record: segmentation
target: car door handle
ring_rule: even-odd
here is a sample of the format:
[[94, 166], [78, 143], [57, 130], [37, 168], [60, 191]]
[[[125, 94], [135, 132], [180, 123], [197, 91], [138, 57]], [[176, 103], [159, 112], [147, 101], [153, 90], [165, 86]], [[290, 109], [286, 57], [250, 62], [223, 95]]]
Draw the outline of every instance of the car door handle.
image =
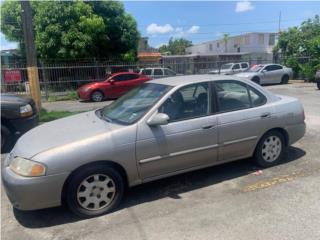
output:
[[264, 113], [259, 117], [263, 118], [267, 118], [271, 116], [271, 113], [267, 112], [265, 113]]
[[214, 125], [206, 125], [201, 127], [203, 128], [201, 129], [209, 129], [214, 128]]

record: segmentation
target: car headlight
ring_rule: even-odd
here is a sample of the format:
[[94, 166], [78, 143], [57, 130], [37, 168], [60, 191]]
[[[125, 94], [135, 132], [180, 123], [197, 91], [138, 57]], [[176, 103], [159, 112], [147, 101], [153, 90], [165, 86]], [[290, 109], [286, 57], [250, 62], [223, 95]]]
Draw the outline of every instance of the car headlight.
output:
[[32, 177], [41, 176], [45, 175], [46, 169], [46, 168], [43, 164], [33, 161], [29, 160], [19, 157], [15, 157], [11, 162], [9, 166], [12, 171], [19, 175], [27, 177]]
[[28, 105], [20, 106], [20, 113], [21, 117], [25, 117], [30, 116], [33, 114], [33, 110], [30, 104], [26, 104]]

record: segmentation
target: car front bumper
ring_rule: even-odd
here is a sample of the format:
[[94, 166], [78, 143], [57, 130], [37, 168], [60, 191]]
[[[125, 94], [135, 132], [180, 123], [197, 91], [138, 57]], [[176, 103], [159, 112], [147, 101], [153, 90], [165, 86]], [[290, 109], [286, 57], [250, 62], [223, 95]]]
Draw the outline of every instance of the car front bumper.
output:
[[64, 183], [70, 173], [64, 173], [55, 175], [36, 177], [23, 177], [16, 174], [8, 167], [2, 167], [2, 182], [8, 197], [14, 208], [22, 210], [33, 210], [52, 207], [61, 205], [61, 196]]
[[10, 122], [14, 128], [15, 131], [14, 134], [19, 136], [20, 135], [21, 135], [33, 128], [37, 126], [39, 121], [39, 118], [37, 114], [35, 114], [31, 116], [30, 117], [14, 119], [10, 121]]
[[82, 100], [90, 100], [91, 96], [91, 92], [90, 91], [78, 90], [77, 93], [79, 99]]

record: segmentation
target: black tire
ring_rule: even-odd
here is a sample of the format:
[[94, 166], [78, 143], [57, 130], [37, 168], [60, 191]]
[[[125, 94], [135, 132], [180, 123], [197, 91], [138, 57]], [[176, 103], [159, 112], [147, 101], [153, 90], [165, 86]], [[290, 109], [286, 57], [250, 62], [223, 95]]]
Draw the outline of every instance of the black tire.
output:
[[[283, 156], [283, 154], [285, 146], [285, 140], [283, 135], [281, 132], [274, 130], [267, 132], [259, 141], [254, 154], [255, 160], [258, 165], [262, 167], [268, 167], [276, 165], [280, 162]], [[279, 139], [280, 141], [281, 146], [280, 152], [276, 150], [278, 145], [277, 144], [268, 151], [269, 147], [271, 143], [267, 143], [268, 139], [270, 140]], [[272, 159], [268, 159], [269, 155], [271, 155], [271, 158]], [[272, 157], [277, 156], [273, 160]], [[268, 144], [268, 146], [265, 145]]]
[[252, 78], [252, 81], [258, 84], [258, 85], [262, 85], [260, 83], [260, 78], [256, 76]]
[[13, 141], [13, 137], [9, 129], [5, 126], [1, 125], [1, 152], [4, 153], [9, 152], [11, 150]]
[[91, 94], [91, 100], [95, 102], [101, 102], [104, 98], [105, 97], [103, 93], [101, 91], [97, 90], [95, 92], [94, 90]]
[[317, 84], [318, 89], [320, 90], [320, 81], [318, 81]]
[[289, 76], [288, 75], [284, 75], [281, 80], [281, 84], [288, 84], [289, 80]]
[[[65, 200], [70, 210], [77, 215], [83, 218], [87, 218], [99, 216], [107, 213], [111, 211], [116, 208], [121, 201], [123, 196], [124, 188], [124, 181], [120, 173], [110, 166], [101, 164], [97, 164], [83, 168], [73, 174], [71, 178], [67, 184]], [[108, 177], [113, 181], [111, 187], [114, 185], [115, 192], [112, 196], [108, 196], [109, 192], [105, 195], [112, 199], [110, 203], [102, 208], [97, 210], [93, 209], [87, 209], [80, 205], [81, 201], [85, 202], [87, 200], [85, 196], [84, 199], [78, 198], [78, 194], [83, 186], [83, 182], [93, 176], [99, 175], [104, 175]], [[96, 189], [101, 187], [102, 182], [98, 182], [99, 187], [90, 188], [90, 196], [88, 197], [88, 201], [92, 199], [104, 202], [100, 198], [99, 194], [97, 195], [93, 195]], [[83, 191], [86, 192], [86, 187]], [[91, 203], [86, 207], [88, 208]], [[104, 193], [100, 192], [100, 195]], [[91, 184], [95, 182], [94, 180]], [[97, 190], [101, 191], [100, 189]]]

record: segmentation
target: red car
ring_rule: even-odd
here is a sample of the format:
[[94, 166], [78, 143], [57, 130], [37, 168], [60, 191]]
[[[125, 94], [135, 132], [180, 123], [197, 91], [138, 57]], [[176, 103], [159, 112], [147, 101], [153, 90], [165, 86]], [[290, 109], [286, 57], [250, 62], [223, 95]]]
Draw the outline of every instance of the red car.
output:
[[77, 90], [79, 99], [84, 100], [91, 100], [97, 102], [101, 101], [107, 98], [117, 98], [121, 96], [130, 90], [142, 84], [151, 79], [144, 75], [138, 73], [124, 72], [121, 72], [113, 74], [104, 81], [98, 82], [89, 83], [82, 86]]

